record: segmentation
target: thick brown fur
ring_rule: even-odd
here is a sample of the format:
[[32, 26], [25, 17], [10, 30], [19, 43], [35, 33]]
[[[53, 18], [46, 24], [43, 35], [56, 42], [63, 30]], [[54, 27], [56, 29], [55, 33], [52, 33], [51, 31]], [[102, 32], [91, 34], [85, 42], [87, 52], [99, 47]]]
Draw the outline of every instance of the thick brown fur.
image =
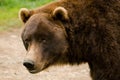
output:
[[[50, 14], [49, 18], [52, 18], [56, 20], [54, 22], [57, 24], [61, 23], [64, 27], [67, 41], [68, 45], [69, 46], [67, 50], [69, 52], [64, 53], [64, 56], [63, 63], [65, 59], [65, 62], [73, 65], [75, 64], [79, 64], [83, 62], [87, 62], [89, 64], [91, 76], [93, 80], [120, 80], [120, 0], [61, 0], [49, 4], [34, 10], [31, 10], [31, 15], [38, 14], [38, 13], [43, 14], [41, 13]], [[61, 17], [56, 18], [52, 17], [53, 11], [58, 7], [63, 7], [67, 10], [69, 19], [60, 19]]]

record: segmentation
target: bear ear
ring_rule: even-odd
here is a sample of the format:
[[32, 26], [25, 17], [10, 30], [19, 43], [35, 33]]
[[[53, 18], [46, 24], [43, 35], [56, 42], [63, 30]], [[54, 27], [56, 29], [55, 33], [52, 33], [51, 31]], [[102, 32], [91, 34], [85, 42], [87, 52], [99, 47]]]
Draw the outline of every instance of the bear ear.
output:
[[53, 13], [52, 17], [53, 15], [53, 18], [60, 20], [65, 20], [66, 22], [69, 18], [68, 15], [68, 11], [63, 7], [58, 7], [54, 9]]
[[26, 8], [21, 8], [19, 12], [19, 17], [24, 23], [29, 19], [31, 15], [29, 10]]

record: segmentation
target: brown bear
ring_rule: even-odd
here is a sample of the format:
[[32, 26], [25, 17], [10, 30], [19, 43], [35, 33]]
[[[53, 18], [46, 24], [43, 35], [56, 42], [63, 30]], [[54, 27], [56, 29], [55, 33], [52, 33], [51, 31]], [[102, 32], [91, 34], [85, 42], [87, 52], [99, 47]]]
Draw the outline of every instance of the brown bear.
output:
[[88, 62], [90, 69], [90, 73], [93, 80], [120, 80], [120, 0], [58, 0], [41, 7], [37, 8], [38, 9], [29, 10], [25, 8], [22, 8], [19, 13], [19, 16], [24, 23], [24, 29], [22, 33], [22, 39], [25, 47], [27, 51], [26, 57], [23, 63], [24, 66], [28, 69], [30, 73], [36, 73], [41, 71], [53, 65], [64, 64], [71, 64], [71, 65], [84, 63]]

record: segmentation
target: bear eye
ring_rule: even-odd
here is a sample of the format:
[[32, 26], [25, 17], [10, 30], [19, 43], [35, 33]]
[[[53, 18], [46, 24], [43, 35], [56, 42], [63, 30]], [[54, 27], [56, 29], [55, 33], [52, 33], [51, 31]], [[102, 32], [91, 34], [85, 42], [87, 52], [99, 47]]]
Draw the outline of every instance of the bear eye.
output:
[[30, 39], [26, 39], [24, 40], [25, 44], [29, 46], [31, 40]]
[[43, 39], [42, 42], [45, 43], [46, 41], [46, 39]]
[[32, 40], [29, 39], [25, 39], [25, 43], [28, 43]]
[[39, 42], [41, 42], [45, 43], [46, 41], [46, 39], [45, 38], [41, 38], [40, 37]]
[[23, 41], [23, 42], [26, 49], [27, 51], [28, 49], [28, 45], [29, 47], [30, 40], [26, 39]]

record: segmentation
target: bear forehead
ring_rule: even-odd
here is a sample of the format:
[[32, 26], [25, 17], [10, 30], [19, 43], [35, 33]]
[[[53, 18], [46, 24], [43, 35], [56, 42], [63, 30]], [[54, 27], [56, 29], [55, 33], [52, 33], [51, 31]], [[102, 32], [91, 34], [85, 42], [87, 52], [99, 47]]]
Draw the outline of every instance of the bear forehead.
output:
[[31, 16], [29, 20], [25, 23], [25, 28], [23, 32], [23, 35], [26, 36], [39, 35], [45, 35], [52, 34], [52, 29], [54, 26], [52, 22], [45, 16], [40, 14], [36, 14], [32, 16]]

